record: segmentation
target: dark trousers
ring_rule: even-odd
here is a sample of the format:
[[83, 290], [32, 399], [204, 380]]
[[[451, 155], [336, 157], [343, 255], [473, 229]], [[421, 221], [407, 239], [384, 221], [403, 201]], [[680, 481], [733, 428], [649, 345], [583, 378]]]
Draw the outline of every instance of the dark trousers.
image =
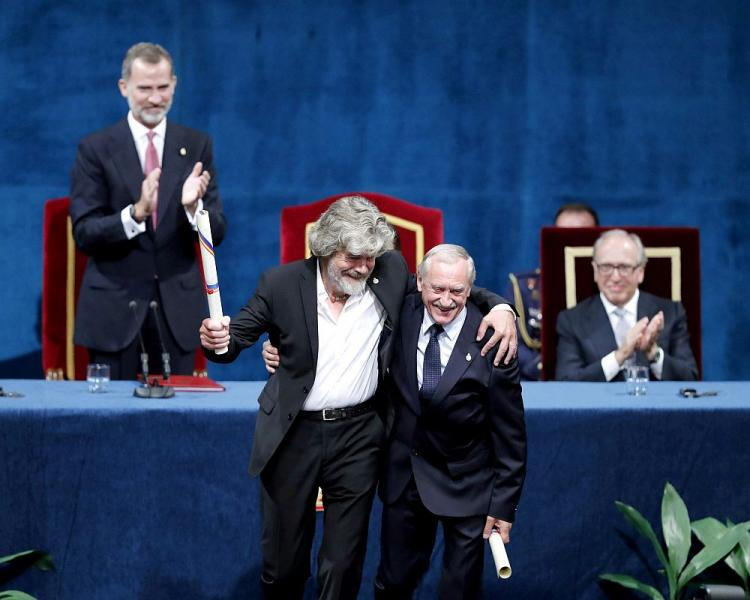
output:
[[[105, 352], [94, 349], [89, 349], [89, 362], [106, 364], [110, 365], [110, 375], [112, 380], [134, 380], [142, 373], [140, 356], [141, 352], [140, 340], [137, 335], [135, 340], [122, 350], [115, 352]], [[161, 332], [165, 347], [170, 356], [171, 374], [192, 375], [194, 368], [195, 352], [181, 350], [165, 321], [161, 301], [158, 308], [160, 316]], [[149, 379], [163, 374], [162, 353], [156, 323], [150, 308], [141, 331], [148, 358]], [[197, 331], [200, 324], [196, 324]]]
[[428, 569], [435, 541], [438, 521], [442, 523], [444, 536], [444, 550], [443, 567], [439, 587], [439, 597], [444, 600], [475, 599], [480, 597], [484, 552], [483, 528], [486, 520], [486, 515], [463, 517], [446, 517], [433, 514], [423, 505], [413, 476], [404, 492], [395, 503], [383, 506], [381, 525], [381, 558], [375, 583], [375, 598], [379, 600], [405, 600], [411, 598], [420, 580]]
[[305, 582], [309, 575], [311, 549], [315, 527], [315, 503], [318, 487], [322, 488], [324, 506], [322, 543], [318, 555], [317, 588], [320, 599], [356, 599], [360, 585], [367, 540], [370, 513], [376, 487], [378, 463], [384, 435], [382, 422], [374, 410], [352, 418], [328, 422], [311, 420], [299, 415], [273, 458], [260, 475], [263, 529], [261, 542], [263, 558], [262, 585], [265, 598], [292, 600], [302, 598]]

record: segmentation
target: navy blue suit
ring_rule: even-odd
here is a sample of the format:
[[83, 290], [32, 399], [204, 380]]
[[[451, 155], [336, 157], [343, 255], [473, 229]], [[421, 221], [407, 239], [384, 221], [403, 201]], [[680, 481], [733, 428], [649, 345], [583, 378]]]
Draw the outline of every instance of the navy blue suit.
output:
[[446, 562], [441, 583], [441, 598], [475, 597], [478, 593], [483, 556], [482, 528], [488, 515], [510, 522], [514, 519], [525, 476], [526, 440], [523, 405], [517, 359], [507, 366], [493, 367], [491, 354], [483, 358], [480, 353], [483, 342], [475, 341], [475, 334], [482, 316], [474, 305], [467, 303], [467, 316], [448, 363], [431, 401], [420, 401], [416, 371], [417, 347], [424, 309], [420, 294], [412, 294], [405, 301], [401, 316], [401, 330], [395, 342], [388, 389], [395, 411], [395, 422], [388, 441], [379, 492], [384, 504], [380, 570], [376, 590], [383, 598], [409, 597], [428, 566], [433, 544], [436, 521], [442, 519], [446, 536]]
[[[199, 345], [198, 329], [208, 310], [195, 251], [196, 234], [188, 222], [181, 200], [182, 185], [196, 162], [200, 161], [211, 174], [211, 181], [203, 200], [204, 208], [209, 211], [214, 245], [221, 243], [226, 230], [213, 162], [211, 140], [206, 134], [167, 121], [159, 190], [159, 222], [155, 232], [147, 218], [147, 231], [128, 240], [123, 228], [120, 213], [123, 208], [138, 201], [144, 176], [128, 121], [124, 119], [114, 125], [87, 137], [80, 143], [75, 165], [71, 174], [70, 210], [75, 241], [80, 249], [89, 256], [83, 279], [77, 308], [74, 339], [77, 344], [100, 351], [117, 353], [132, 343], [146, 318], [150, 300], [160, 298], [169, 334], [179, 348], [188, 353]], [[137, 302], [135, 320], [129, 305], [131, 299]]]
[[[618, 348], [610, 321], [600, 297], [597, 293], [581, 302], [573, 308], [559, 313], [557, 321], [558, 344], [557, 352], [556, 379], [578, 381], [606, 381], [600, 362], [603, 357]], [[665, 353], [661, 380], [696, 380], [698, 376], [697, 366], [690, 345], [685, 312], [681, 304], [640, 290], [636, 318], [651, 318], [661, 311], [664, 315], [664, 328], [656, 342]], [[648, 361], [642, 352], [635, 355], [637, 364], [648, 365]], [[614, 380], [623, 380], [622, 372]]]

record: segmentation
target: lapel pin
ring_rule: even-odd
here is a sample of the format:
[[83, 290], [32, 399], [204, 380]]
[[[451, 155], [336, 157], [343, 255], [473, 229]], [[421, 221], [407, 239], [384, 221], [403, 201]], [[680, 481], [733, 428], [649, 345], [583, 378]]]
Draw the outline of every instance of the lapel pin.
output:
[[379, 283], [379, 279], [377, 278], [373, 278], [373, 284], [377, 284]]
[[187, 151], [185, 147], [181, 147], [179, 151], [179, 154], [182, 156], [186, 156], [187, 152]]
[[472, 358], [470, 353], [467, 353], [466, 358], [465, 356], [466, 361], [471, 361], [471, 357]]

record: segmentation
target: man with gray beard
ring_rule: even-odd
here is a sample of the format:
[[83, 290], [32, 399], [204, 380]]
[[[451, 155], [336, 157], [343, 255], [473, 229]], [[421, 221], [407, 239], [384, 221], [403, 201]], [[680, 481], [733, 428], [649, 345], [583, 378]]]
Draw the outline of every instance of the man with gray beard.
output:
[[[379, 210], [362, 196], [347, 196], [333, 203], [313, 226], [308, 237], [313, 257], [274, 268], [262, 274], [254, 295], [235, 317], [203, 321], [199, 334], [210, 361], [229, 362], [266, 332], [282, 357], [260, 396], [250, 467], [251, 475], [260, 475], [263, 567], [260, 581], [266, 598], [301, 599], [309, 572], [311, 547], [315, 528], [315, 503], [318, 487], [322, 488], [326, 511], [323, 536], [319, 552], [317, 581], [319, 598], [355, 600], [360, 586], [370, 512], [376, 487], [381, 449], [387, 421], [387, 406], [378, 392], [389, 363], [404, 296], [416, 287], [402, 255], [393, 250], [395, 233]], [[485, 353], [500, 340], [499, 355], [509, 361], [516, 352], [515, 317], [511, 309], [491, 311], [479, 327], [481, 337], [489, 326], [497, 332], [484, 348]], [[475, 287], [472, 296], [484, 313], [505, 300]], [[228, 348], [227, 354], [214, 354], [221, 348]]]

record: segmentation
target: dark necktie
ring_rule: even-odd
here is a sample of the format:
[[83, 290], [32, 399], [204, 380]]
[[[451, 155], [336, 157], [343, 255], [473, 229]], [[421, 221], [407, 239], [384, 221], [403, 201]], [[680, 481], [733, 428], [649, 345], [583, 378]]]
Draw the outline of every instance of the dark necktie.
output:
[[429, 328], [430, 339], [425, 350], [423, 365], [421, 395], [423, 399], [430, 399], [433, 395], [438, 385], [441, 375], [441, 370], [440, 349], [438, 340], [438, 336], [443, 332], [443, 327], [438, 324], [434, 324]]

